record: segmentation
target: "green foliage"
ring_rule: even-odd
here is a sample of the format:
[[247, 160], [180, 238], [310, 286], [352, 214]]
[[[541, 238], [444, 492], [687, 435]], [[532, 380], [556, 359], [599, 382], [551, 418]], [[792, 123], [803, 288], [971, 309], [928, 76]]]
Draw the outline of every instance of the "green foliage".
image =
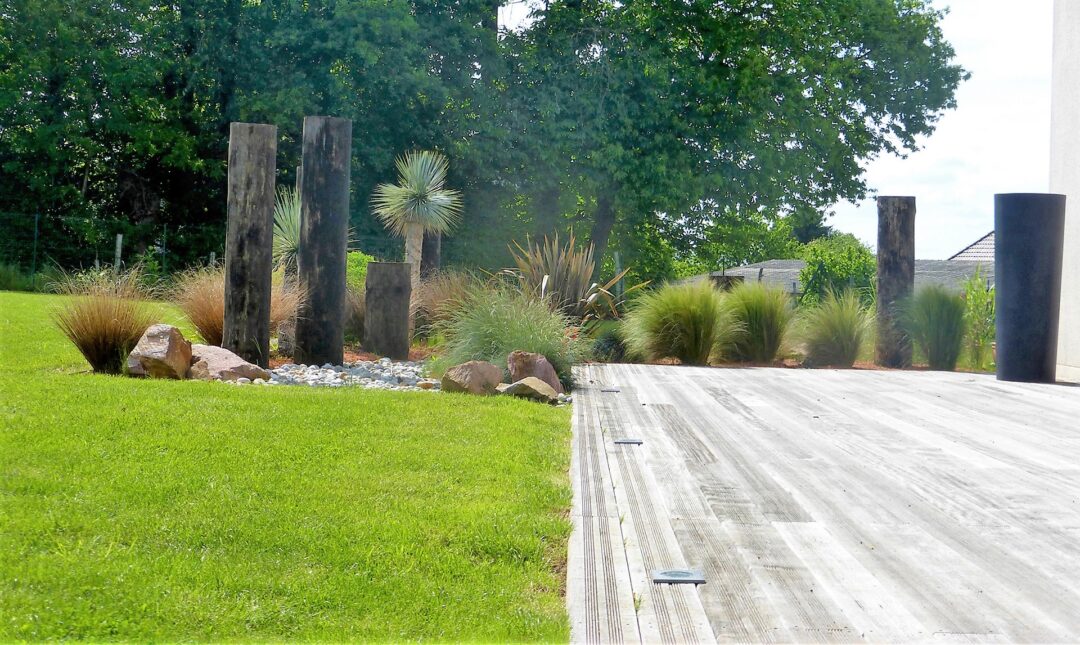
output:
[[301, 199], [299, 193], [291, 187], [284, 186], [277, 189], [275, 202], [272, 251], [274, 262], [288, 274], [295, 274], [297, 270], [297, 259], [300, 243], [301, 215]]
[[963, 297], [939, 285], [929, 285], [919, 289], [903, 308], [901, 319], [903, 329], [926, 357], [931, 369], [954, 371], [962, 348], [965, 335], [965, 302]]
[[687, 365], [706, 365], [711, 357], [720, 352], [741, 331], [728, 310], [724, 307], [722, 295], [706, 279], [697, 282], [669, 284], [645, 292], [637, 297], [625, 318], [622, 329], [626, 345], [632, 356], [651, 361], [674, 358]]
[[803, 291], [802, 302], [811, 304], [819, 302], [831, 291], [838, 292], [849, 288], [864, 293], [872, 289], [876, 274], [876, 259], [870, 249], [851, 234], [835, 234], [828, 237], [816, 239], [805, 245], [800, 251], [800, 257], [807, 263], [800, 275]]
[[806, 354], [806, 364], [812, 366], [852, 367], [869, 340], [872, 330], [872, 317], [855, 291], [848, 289], [839, 293], [829, 291], [820, 303], [803, 308], [800, 312], [801, 336]]
[[23, 272], [19, 266], [12, 264], [8, 264], [0, 263], [0, 291], [32, 291], [36, 290], [35, 280], [29, 275]]
[[484, 360], [505, 368], [507, 355], [516, 349], [542, 354], [551, 362], [561, 381], [568, 389], [572, 384], [571, 368], [574, 363], [587, 357], [587, 344], [578, 337], [579, 331], [565, 314], [551, 308], [547, 303], [511, 286], [496, 283], [473, 289], [464, 306], [458, 308], [444, 321], [436, 326], [436, 331], [445, 338], [445, 362], [451, 365], [474, 360]]
[[731, 345], [730, 356], [736, 360], [757, 363], [770, 363], [775, 360], [782, 346], [793, 317], [794, 307], [790, 296], [784, 290], [759, 282], [749, 282], [738, 285], [726, 295], [726, 304], [740, 330]]
[[622, 326], [624, 322], [615, 320], [597, 322], [589, 335], [594, 339], [592, 345], [592, 355], [594, 360], [613, 363], [623, 362], [627, 359], [629, 352], [623, 336]]
[[[341, 641], [418, 641], [565, 642], [570, 635], [563, 594], [565, 549], [570, 532], [569, 410], [502, 397], [465, 397], [341, 388], [238, 388], [216, 383], [123, 378], [82, 374], [86, 364], [58, 330], [40, 322], [68, 299], [52, 295], [0, 293], [3, 327], [0, 348], [2, 515], [0, 550], [0, 641]], [[150, 303], [157, 319], [171, 321], [178, 313]]]
[[981, 268], [977, 268], [974, 274], [964, 282], [964, 297], [965, 305], [964, 316], [967, 333], [967, 347], [972, 366], [976, 371], [985, 369], [991, 348], [996, 336], [995, 299], [994, 289], [988, 286]]
[[377, 186], [372, 197], [372, 208], [377, 218], [396, 235], [404, 237], [411, 227], [418, 227], [423, 232], [449, 233], [460, 218], [461, 202], [460, 192], [445, 187], [448, 168], [448, 161], [444, 155], [434, 151], [415, 151], [398, 158], [395, 163], [398, 174], [398, 184], [383, 183]]
[[154, 321], [151, 311], [143, 301], [147, 296], [139, 268], [117, 274], [110, 270], [90, 271], [73, 274], [63, 274], [53, 288], [55, 292], [69, 297], [61, 306], [52, 312], [53, 321], [71, 343], [75, 345], [96, 373], [119, 374], [125, 370], [127, 355], [135, 346], [144, 332]]
[[348, 251], [346, 255], [346, 284], [349, 289], [355, 290], [363, 292], [365, 289], [366, 281], [367, 265], [371, 262], [376, 261], [376, 258], [361, 251], [356, 250], [352, 251]]

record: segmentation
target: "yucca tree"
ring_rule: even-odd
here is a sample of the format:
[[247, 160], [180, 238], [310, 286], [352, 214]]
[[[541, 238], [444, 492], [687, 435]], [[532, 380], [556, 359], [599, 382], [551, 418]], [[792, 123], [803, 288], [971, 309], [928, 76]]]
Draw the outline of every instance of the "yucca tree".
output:
[[297, 272], [297, 258], [299, 247], [301, 202], [299, 192], [289, 187], [278, 187], [274, 213], [274, 230], [272, 247], [273, 259], [284, 271], [287, 276], [295, 276]]
[[459, 220], [461, 209], [460, 192], [445, 187], [448, 164], [446, 156], [434, 151], [414, 151], [396, 159], [396, 168], [399, 175], [398, 184], [381, 184], [376, 187], [372, 199], [372, 206], [375, 214], [391, 232], [405, 239], [405, 257], [411, 268], [411, 282], [414, 290], [419, 284], [423, 239], [425, 232], [448, 233]]

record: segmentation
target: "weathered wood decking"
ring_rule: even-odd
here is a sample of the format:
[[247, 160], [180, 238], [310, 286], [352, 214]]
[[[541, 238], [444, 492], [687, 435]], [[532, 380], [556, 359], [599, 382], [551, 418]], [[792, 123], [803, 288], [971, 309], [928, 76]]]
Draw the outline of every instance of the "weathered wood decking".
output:
[[[575, 398], [573, 479], [575, 531], [571, 539], [567, 597], [575, 642], [805, 641], [1080, 641], [1080, 388], [999, 383], [991, 377], [943, 373], [760, 369], [704, 369], [657, 366], [616, 365], [579, 367]], [[652, 585], [652, 569], [690, 566], [704, 571], [708, 583], [700, 587]], [[641, 438], [643, 445], [614, 445], [619, 437]]]

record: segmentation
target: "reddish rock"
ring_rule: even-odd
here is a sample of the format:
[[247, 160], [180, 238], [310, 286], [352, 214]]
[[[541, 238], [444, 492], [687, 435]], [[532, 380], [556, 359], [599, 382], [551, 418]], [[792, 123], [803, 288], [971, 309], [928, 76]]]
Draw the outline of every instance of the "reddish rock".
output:
[[271, 376], [268, 371], [254, 364], [248, 362], [229, 350], [216, 346], [196, 344], [192, 346], [192, 361], [189, 373], [191, 379], [208, 380], [234, 381], [240, 378], [269, 380]]
[[175, 326], [164, 324], [156, 324], [149, 327], [140, 339], [127, 358], [127, 370], [129, 375], [156, 378], [181, 379], [186, 377], [192, 354], [192, 346]]
[[503, 370], [494, 364], [482, 361], [471, 361], [449, 368], [441, 379], [441, 389], [445, 392], [466, 392], [481, 395], [496, 393], [496, 387], [502, 382]]
[[558, 394], [565, 392], [554, 368], [544, 355], [518, 350], [509, 354], [507, 358], [507, 365], [512, 383], [530, 377], [535, 377], [546, 383]]
[[508, 385], [500, 385], [498, 389], [500, 393], [541, 402], [554, 404], [558, 402], [558, 394], [545, 382], [535, 377], [530, 376]]

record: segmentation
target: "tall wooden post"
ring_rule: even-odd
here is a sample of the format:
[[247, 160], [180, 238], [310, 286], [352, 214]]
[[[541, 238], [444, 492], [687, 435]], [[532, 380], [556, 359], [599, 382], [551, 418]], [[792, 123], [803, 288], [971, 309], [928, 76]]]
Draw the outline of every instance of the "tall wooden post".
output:
[[248, 361], [265, 367], [269, 365], [270, 314], [273, 224], [277, 131], [276, 126], [259, 124], [232, 123], [230, 127], [228, 170], [228, 217], [225, 253], [225, 294], [223, 346]]
[[301, 364], [341, 364], [343, 360], [344, 331], [346, 255], [348, 231], [352, 125], [351, 120], [329, 117], [305, 117], [303, 129], [301, 207], [301, 226], [298, 259], [298, 274], [300, 282], [306, 288], [308, 296], [299, 313], [296, 325], [294, 359]]
[[386, 262], [372, 262], [367, 265], [365, 292], [364, 348], [371, 352], [397, 360], [408, 360], [411, 336], [410, 325], [411, 267], [408, 263]]
[[911, 295], [914, 289], [914, 270], [915, 260], [914, 239], [916, 207], [916, 197], [878, 197], [877, 294], [877, 326], [876, 361], [879, 365], [896, 368], [910, 367], [912, 360], [912, 346], [910, 340], [900, 327], [900, 308]]

